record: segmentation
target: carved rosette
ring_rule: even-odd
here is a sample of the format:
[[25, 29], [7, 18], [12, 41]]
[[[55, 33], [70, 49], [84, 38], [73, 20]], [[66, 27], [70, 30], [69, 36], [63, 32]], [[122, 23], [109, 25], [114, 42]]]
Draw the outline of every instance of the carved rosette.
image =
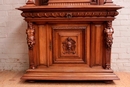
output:
[[77, 52], [75, 51], [76, 45], [75, 46], [76, 42], [71, 38], [69, 36], [67, 39], [66, 38], [64, 42], [62, 42], [63, 46], [63, 54], [72, 54], [70, 53], [74, 54]]
[[104, 33], [105, 33], [105, 37], [106, 41], [104, 42], [106, 42], [106, 46], [108, 50], [110, 50], [112, 46], [113, 42], [113, 37], [114, 29], [112, 27], [112, 22], [110, 21], [108, 22], [107, 23], [107, 28], [105, 28]]
[[33, 26], [33, 23], [32, 22], [28, 22], [28, 27], [26, 31], [27, 37], [27, 42], [29, 50], [32, 50], [35, 43], [35, 39], [34, 34], [35, 34], [35, 30]]

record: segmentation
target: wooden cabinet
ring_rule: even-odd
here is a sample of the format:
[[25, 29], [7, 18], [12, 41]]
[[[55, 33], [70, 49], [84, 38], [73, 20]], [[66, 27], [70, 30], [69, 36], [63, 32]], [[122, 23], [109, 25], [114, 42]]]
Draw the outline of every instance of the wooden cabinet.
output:
[[28, 23], [28, 27], [26, 31], [27, 35], [27, 43], [29, 50], [29, 68], [26, 72], [22, 77], [22, 79], [27, 80], [108, 80], [114, 80], [119, 79], [113, 72], [111, 68], [111, 51], [113, 40], [113, 36], [114, 30], [112, 27], [112, 22], [115, 18], [114, 17], [119, 13], [116, 11], [122, 7], [116, 5], [110, 0], [72, 0], [74, 1], [66, 0], [36, 0], [35, 3], [31, 0], [28, 0], [27, 4], [25, 6], [18, 8], [18, 9], [23, 11], [22, 15]]

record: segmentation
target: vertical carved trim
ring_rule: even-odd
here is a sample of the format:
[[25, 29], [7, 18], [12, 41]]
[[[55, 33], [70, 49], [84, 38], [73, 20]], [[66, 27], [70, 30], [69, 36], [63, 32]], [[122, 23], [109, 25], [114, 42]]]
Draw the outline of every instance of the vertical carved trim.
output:
[[107, 23], [107, 29], [106, 27], [104, 31], [105, 35], [105, 39], [106, 51], [106, 60], [105, 58], [106, 62], [105, 65], [105, 69], [110, 69], [111, 68], [110, 63], [111, 53], [111, 49], [113, 42], [113, 37], [114, 29], [112, 27], [112, 23], [113, 22], [109, 21]]
[[107, 23], [107, 28], [105, 28], [104, 33], [105, 33], [105, 37], [106, 41], [104, 42], [106, 42], [106, 46], [108, 50], [110, 50], [112, 46], [113, 42], [113, 37], [114, 29], [112, 27], [112, 22], [110, 21], [108, 22]]
[[34, 37], [35, 33], [35, 30], [33, 26], [33, 23], [32, 22], [28, 22], [28, 27], [26, 31], [27, 37], [27, 42], [29, 50], [33, 50], [33, 46], [35, 45], [35, 35]]

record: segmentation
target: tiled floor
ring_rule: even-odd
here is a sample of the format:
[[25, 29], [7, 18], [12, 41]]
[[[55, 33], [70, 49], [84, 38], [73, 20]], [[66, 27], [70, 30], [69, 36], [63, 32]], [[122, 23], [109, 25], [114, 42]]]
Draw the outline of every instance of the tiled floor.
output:
[[114, 80], [114, 82], [110, 84], [107, 84], [103, 82], [95, 82], [81, 81], [83, 82], [79, 81], [81, 82], [77, 81], [75, 82], [74, 80], [73, 82], [71, 81], [72, 82], [68, 81], [69, 82], [63, 81], [65, 82], [61, 81], [63, 82], [55, 81], [43, 81], [29, 82], [25, 82], [20, 80], [20, 78], [23, 74], [25, 72], [18, 72], [2, 71], [4, 72], [0, 72], [0, 87], [130, 87], [130, 73], [126, 72], [117, 72], [116, 74], [119, 76], [120, 80]]

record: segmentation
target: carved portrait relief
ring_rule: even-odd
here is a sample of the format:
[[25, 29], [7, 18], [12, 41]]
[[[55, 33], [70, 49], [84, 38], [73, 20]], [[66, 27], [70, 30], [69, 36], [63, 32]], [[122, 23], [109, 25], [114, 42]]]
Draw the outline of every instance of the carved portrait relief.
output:
[[75, 54], [76, 53], [75, 49], [76, 45], [75, 46], [76, 43], [72, 38], [68, 37], [63, 43], [62, 41], [63, 47], [63, 54], [72, 54], [70, 53]]

